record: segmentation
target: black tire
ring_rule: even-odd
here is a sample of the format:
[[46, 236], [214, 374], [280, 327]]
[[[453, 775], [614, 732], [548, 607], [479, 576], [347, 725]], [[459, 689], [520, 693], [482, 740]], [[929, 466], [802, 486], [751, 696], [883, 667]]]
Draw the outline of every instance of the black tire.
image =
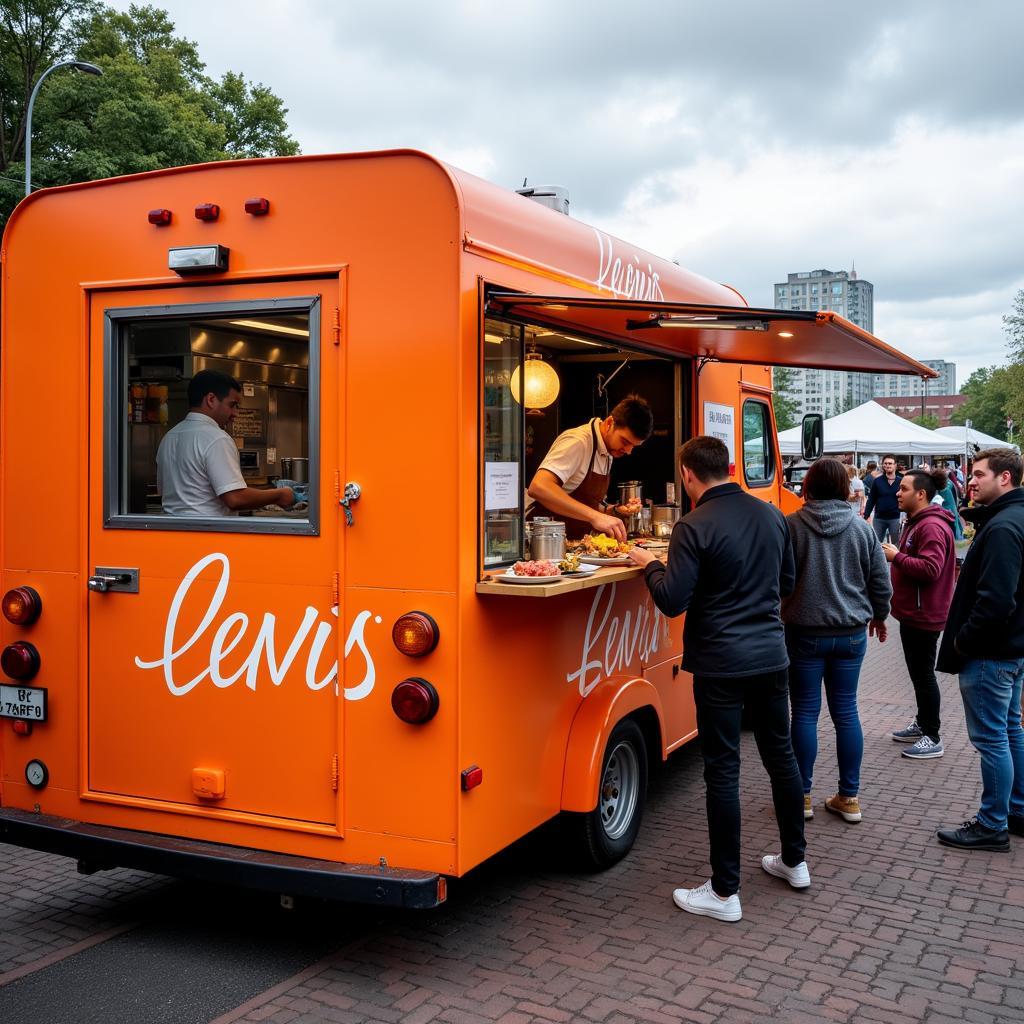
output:
[[627, 719], [617, 723], [610, 736], [602, 759], [598, 803], [594, 810], [584, 813], [567, 813], [563, 816], [569, 849], [574, 861], [584, 870], [603, 870], [621, 860], [631, 849], [639, 832], [646, 800], [648, 779], [648, 758], [646, 744], [641, 730], [635, 721]]

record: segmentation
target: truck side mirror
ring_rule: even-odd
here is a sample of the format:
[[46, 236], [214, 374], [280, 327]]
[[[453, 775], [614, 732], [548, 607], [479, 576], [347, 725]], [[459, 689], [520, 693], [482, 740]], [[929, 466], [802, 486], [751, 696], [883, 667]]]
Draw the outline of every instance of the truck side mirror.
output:
[[823, 416], [818, 413], [809, 413], [802, 418], [801, 437], [803, 458], [807, 461], [814, 461], [821, 457], [824, 445], [823, 430]]

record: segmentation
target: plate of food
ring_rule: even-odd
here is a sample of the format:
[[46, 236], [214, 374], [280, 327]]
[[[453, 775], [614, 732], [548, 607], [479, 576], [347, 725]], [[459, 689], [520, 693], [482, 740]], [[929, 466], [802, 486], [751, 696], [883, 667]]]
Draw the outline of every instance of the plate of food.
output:
[[539, 584], [556, 582], [562, 578], [562, 573], [557, 562], [549, 560], [518, 561], [503, 573], [496, 577], [499, 581], [520, 584]]
[[589, 575], [596, 571], [597, 567], [596, 565], [582, 563], [580, 556], [577, 551], [568, 551], [565, 556], [558, 564], [559, 569], [564, 577], [580, 577]]
[[631, 541], [621, 542], [604, 534], [591, 534], [586, 536], [572, 545], [573, 552], [578, 554], [582, 563], [598, 566], [619, 565], [626, 565], [631, 564], [628, 554], [634, 545]]

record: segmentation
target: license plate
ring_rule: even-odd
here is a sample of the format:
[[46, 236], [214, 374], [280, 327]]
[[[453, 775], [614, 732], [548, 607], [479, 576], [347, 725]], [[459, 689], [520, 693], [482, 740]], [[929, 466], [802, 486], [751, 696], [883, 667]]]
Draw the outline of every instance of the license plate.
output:
[[0, 684], [0, 717], [4, 717], [32, 721], [45, 721], [47, 717], [47, 689], [37, 687], [19, 687]]

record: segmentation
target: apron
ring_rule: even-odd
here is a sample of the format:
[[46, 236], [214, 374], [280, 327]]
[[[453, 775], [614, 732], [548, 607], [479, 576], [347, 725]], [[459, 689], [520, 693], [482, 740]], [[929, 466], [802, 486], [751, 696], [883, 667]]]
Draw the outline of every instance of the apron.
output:
[[[606, 497], [611, 474], [600, 474], [593, 471], [598, 444], [595, 424], [592, 420], [591, 426], [593, 445], [587, 472], [580, 484], [568, 496], [595, 510]], [[538, 501], [534, 504], [526, 518], [530, 520], [539, 515], [565, 522], [567, 540], [579, 539], [593, 531], [591, 525], [584, 520], [569, 518], [549, 510]]]

